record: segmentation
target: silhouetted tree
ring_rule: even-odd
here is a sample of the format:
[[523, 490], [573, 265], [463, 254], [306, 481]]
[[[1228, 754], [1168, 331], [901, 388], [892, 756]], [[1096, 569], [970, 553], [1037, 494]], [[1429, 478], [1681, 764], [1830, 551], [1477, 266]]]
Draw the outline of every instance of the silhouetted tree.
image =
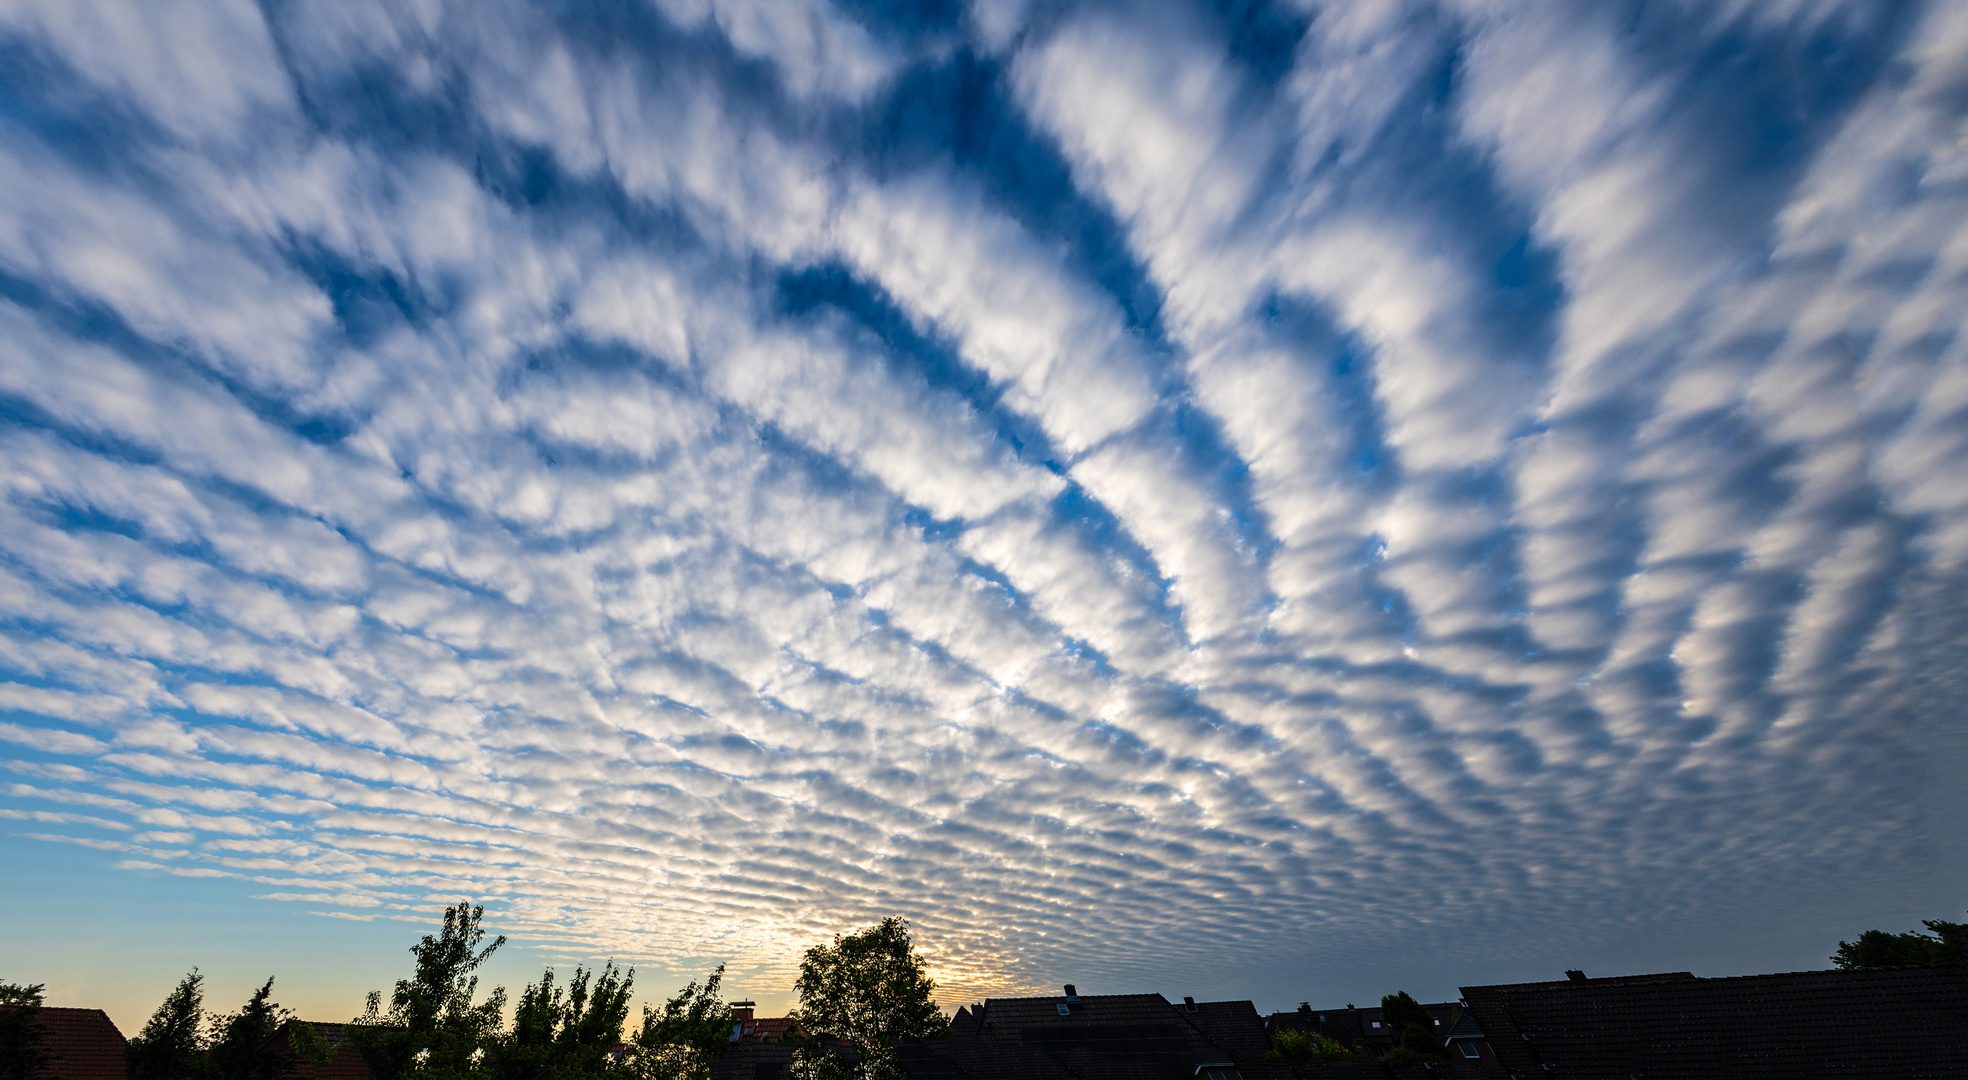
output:
[[1856, 942], [1840, 941], [1831, 961], [1839, 969], [1852, 969], [1910, 965], [1947, 965], [1956, 963], [1961, 954], [1964, 925], [1943, 920], [1923, 920], [1923, 924], [1931, 933], [1910, 932], [1895, 934], [1875, 929], [1863, 932]]
[[204, 1045], [200, 1030], [204, 1025], [202, 976], [195, 967], [176, 986], [137, 1035], [127, 1043], [126, 1058], [131, 1080], [188, 1080], [201, 1070]]
[[42, 1074], [48, 1063], [44, 1047], [46, 1032], [40, 1022], [39, 1011], [43, 1003], [45, 984], [16, 984], [0, 982], [0, 1080], [34, 1080]]
[[720, 990], [725, 965], [719, 965], [701, 984], [694, 980], [666, 1002], [660, 1011], [644, 1006], [641, 1026], [632, 1041], [631, 1071], [641, 1080], [708, 1080], [712, 1060], [731, 1036], [737, 1015], [722, 999]]
[[371, 991], [364, 1014], [351, 1022], [347, 1032], [366, 1064], [373, 1080], [475, 1080], [488, 1072], [485, 1051], [499, 1036], [505, 1001], [504, 988], [495, 988], [484, 1003], [473, 1003], [479, 980], [472, 973], [506, 941], [503, 934], [481, 949], [483, 908], [465, 901], [445, 910], [439, 936], [426, 935], [409, 950], [417, 960], [412, 978], [397, 981], [386, 1013], [381, 1008], [381, 991]]
[[[948, 1033], [949, 1022], [932, 999], [936, 984], [927, 975], [925, 961], [915, 952], [906, 920], [891, 916], [868, 928], [836, 937], [831, 945], [814, 946], [805, 953], [795, 988], [801, 1003], [793, 1016], [803, 1030], [814, 1037], [846, 1040], [860, 1053], [857, 1071], [863, 1080], [898, 1080], [902, 1075], [896, 1045], [898, 1039], [940, 1037]], [[802, 1070], [821, 1078], [841, 1070], [843, 1061], [810, 1045], [803, 1048]]]
[[294, 1015], [270, 999], [274, 978], [270, 977], [237, 1013], [211, 1017], [209, 1040], [197, 1073], [212, 1080], [281, 1080], [296, 1073], [303, 1062], [327, 1064], [334, 1052], [308, 1025], [294, 1021], [289, 1029], [285, 1048], [271, 1048], [266, 1045]]
[[1425, 1061], [1443, 1059], [1448, 1056], [1442, 1039], [1435, 1033], [1433, 1019], [1422, 1006], [1404, 990], [1382, 998], [1382, 1019], [1392, 1031], [1396, 1044], [1386, 1059], [1390, 1065], [1418, 1064]]
[[528, 985], [519, 996], [510, 1030], [498, 1039], [493, 1052], [493, 1071], [503, 1080], [589, 1080], [624, 1071], [609, 1058], [609, 1051], [620, 1042], [633, 984], [633, 971], [619, 972], [611, 961], [597, 974], [578, 966], [565, 987], [556, 985], [553, 970], [546, 970], [539, 982]]

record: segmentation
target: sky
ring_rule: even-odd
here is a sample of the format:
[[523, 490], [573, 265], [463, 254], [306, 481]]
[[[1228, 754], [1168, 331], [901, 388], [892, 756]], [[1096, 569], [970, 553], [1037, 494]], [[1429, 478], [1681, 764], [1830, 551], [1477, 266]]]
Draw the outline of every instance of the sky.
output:
[[1839, 939], [1968, 909], [1968, 122], [1968, 2], [1869, 0], [1026, 2], [1019, 0], [567, 0], [0, 0], [0, 954], [0, 980], [48, 983], [51, 1004], [107, 1008], [128, 1034], [194, 964], [227, 1009], [267, 975], [304, 1017], [339, 1020], [410, 969], [404, 949], [462, 897], [511, 939], [487, 976], [515, 988], [547, 965], [633, 963], [645, 1001], [725, 962], [728, 990], [782, 1010], [802, 949], [892, 913], [910, 919], [947, 1004], [1058, 987], [1328, 1005], [1560, 974], [1683, 970], [1712, 975], [1819, 968]]

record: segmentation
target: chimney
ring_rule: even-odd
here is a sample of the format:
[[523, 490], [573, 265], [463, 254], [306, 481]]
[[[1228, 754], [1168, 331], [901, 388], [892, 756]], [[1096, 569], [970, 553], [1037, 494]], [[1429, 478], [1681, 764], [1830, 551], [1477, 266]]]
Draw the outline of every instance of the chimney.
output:
[[1587, 977], [1582, 970], [1574, 969], [1570, 969], [1565, 972], [1568, 979], [1573, 982], [1583, 982], [1587, 981]]
[[737, 1020], [744, 1021], [749, 1021], [754, 1019], [755, 1002], [748, 1000], [729, 1002]]
[[1184, 1002], [1185, 1011], [1190, 1012], [1196, 1012], [1197, 1008], [1195, 1000], [1192, 996], [1185, 996], [1183, 1000]]
[[1075, 984], [1064, 984], [1063, 988], [1065, 996], [1070, 1002], [1077, 1001], [1078, 997]]
[[1300, 1002], [1298, 1006], [1298, 1012], [1302, 1014], [1310, 1014], [1312, 1011], [1308, 1002]]

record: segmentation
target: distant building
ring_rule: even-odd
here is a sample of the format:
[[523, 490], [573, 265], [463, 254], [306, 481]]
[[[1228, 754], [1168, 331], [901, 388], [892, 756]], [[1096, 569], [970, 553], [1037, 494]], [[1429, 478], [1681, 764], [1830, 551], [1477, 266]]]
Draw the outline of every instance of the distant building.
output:
[[957, 1010], [949, 1039], [906, 1041], [901, 1045], [903, 1066], [911, 1080], [1286, 1080], [1289, 1072], [1266, 1060], [1267, 1038], [1261, 1017], [1249, 1001], [1171, 1003], [1159, 994], [1079, 996], [1070, 984], [1058, 997], [993, 999]]
[[[1366, 1057], [1378, 1064], [1395, 1045], [1395, 1034], [1385, 1021], [1379, 1006], [1364, 1008], [1313, 1009], [1307, 1002], [1294, 1012], [1275, 1013], [1265, 1020], [1266, 1031], [1300, 1030], [1323, 1036], [1345, 1046], [1362, 1048]], [[1435, 1067], [1435, 1075], [1490, 1075], [1484, 1066], [1497, 1061], [1480, 1024], [1460, 1002], [1422, 1003], [1431, 1020], [1434, 1034], [1449, 1053], [1449, 1061]], [[1356, 1068], [1352, 1075], [1392, 1075], [1379, 1068], [1360, 1073]]]
[[126, 1039], [103, 1010], [41, 1006], [31, 1010], [43, 1032], [41, 1051], [47, 1057], [46, 1080], [128, 1080], [125, 1057]]
[[1462, 987], [1469, 1011], [1488, 1035], [1502, 1074], [1522, 1078], [1689, 1080], [1719, 1078], [1738, 1080], [1968, 1078], [1968, 965], [1803, 972], [1722, 978], [1698, 978], [1687, 972], [1591, 979], [1572, 971], [1565, 981]]

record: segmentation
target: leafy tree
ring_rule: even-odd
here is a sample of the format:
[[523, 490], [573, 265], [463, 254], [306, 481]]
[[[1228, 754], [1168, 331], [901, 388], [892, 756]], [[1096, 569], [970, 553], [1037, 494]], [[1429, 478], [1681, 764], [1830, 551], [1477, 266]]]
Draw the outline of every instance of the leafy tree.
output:
[[264, 1045], [294, 1016], [269, 998], [274, 979], [270, 977], [237, 1013], [211, 1017], [208, 1045], [199, 1073], [211, 1080], [281, 1080], [294, 1074], [303, 1061], [324, 1065], [333, 1057], [333, 1050], [307, 1025], [296, 1022], [289, 1029], [285, 1052], [263, 1050]]
[[1345, 1060], [1352, 1056], [1351, 1051], [1341, 1043], [1320, 1033], [1291, 1028], [1287, 1028], [1273, 1034], [1266, 1060], [1285, 1063], [1295, 1070], [1314, 1060]]
[[176, 986], [137, 1035], [127, 1043], [126, 1058], [131, 1080], [186, 1080], [202, 1070], [204, 1046], [200, 1031], [204, 1024], [202, 976], [195, 967]]
[[[801, 1003], [793, 1016], [801, 1027], [815, 1037], [845, 1040], [858, 1050], [860, 1080], [899, 1080], [902, 1075], [896, 1044], [898, 1039], [940, 1037], [948, 1033], [949, 1022], [932, 999], [936, 984], [927, 975], [925, 961], [915, 952], [906, 920], [892, 916], [852, 934], [837, 935], [832, 944], [816, 946], [805, 952], [795, 989]], [[844, 1065], [843, 1061], [827, 1062], [810, 1052], [804, 1067], [823, 1075]]]
[[712, 1060], [730, 1038], [737, 1019], [734, 1010], [723, 1001], [720, 990], [725, 967], [721, 963], [701, 984], [694, 980], [666, 1002], [660, 1012], [645, 1005], [640, 1029], [632, 1040], [631, 1071], [641, 1080], [708, 1080]]
[[412, 978], [397, 981], [386, 1013], [381, 1009], [381, 991], [371, 991], [364, 1014], [351, 1022], [347, 1032], [375, 1080], [477, 1080], [488, 1072], [484, 1050], [498, 1040], [505, 1003], [504, 988], [495, 988], [485, 1002], [474, 1004], [478, 980], [472, 973], [506, 941], [503, 934], [481, 949], [483, 908], [464, 901], [446, 909], [439, 936], [426, 935], [409, 950], [417, 960]]
[[1448, 1055], [1441, 1039], [1435, 1035], [1432, 1016], [1404, 990], [1395, 994], [1383, 997], [1381, 1004], [1383, 1022], [1392, 1030], [1396, 1044], [1386, 1057], [1389, 1065], [1410, 1065], [1432, 1060], [1446, 1059]]
[[1852, 969], [1909, 965], [1947, 965], [1956, 963], [1961, 955], [1963, 924], [1939, 920], [1923, 920], [1923, 924], [1931, 933], [1910, 932], [1894, 934], [1875, 929], [1863, 932], [1856, 942], [1840, 941], [1831, 961], [1838, 969]]
[[611, 961], [597, 974], [579, 966], [565, 987], [555, 985], [553, 970], [548, 969], [539, 982], [527, 986], [519, 997], [510, 1031], [499, 1039], [493, 1054], [494, 1073], [505, 1080], [532, 1080], [541, 1076], [558, 1080], [585, 1080], [609, 1075], [617, 1069], [607, 1054], [620, 1041], [633, 983], [633, 971], [619, 972]]
[[43, 1046], [46, 1034], [38, 1015], [44, 999], [45, 984], [16, 984], [0, 982], [0, 1080], [33, 1080], [42, 1073], [48, 1063]]

